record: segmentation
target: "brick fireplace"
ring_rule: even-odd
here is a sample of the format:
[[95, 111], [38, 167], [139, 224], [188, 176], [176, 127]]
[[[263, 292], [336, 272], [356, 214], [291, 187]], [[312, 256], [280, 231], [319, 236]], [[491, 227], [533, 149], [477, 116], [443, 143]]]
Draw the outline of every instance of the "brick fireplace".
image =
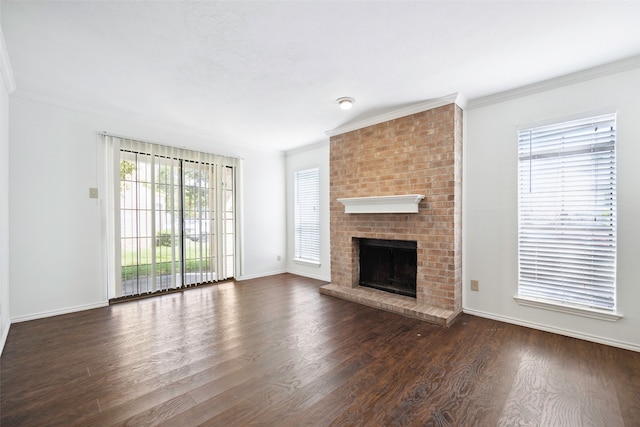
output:
[[[461, 237], [462, 151], [462, 110], [455, 102], [395, 119], [330, 136], [330, 191], [331, 284], [321, 287], [320, 293], [334, 296], [443, 325], [450, 325], [461, 311], [461, 278], [462, 274]], [[359, 286], [359, 239], [382, 239], [412, 241], [417, 242], [416, 297], [404, 296]], [[418, 203], [418, 213], [345, 213], [345, 207], [337, 199], [401, 195], [418, 194], [426, 197]]]

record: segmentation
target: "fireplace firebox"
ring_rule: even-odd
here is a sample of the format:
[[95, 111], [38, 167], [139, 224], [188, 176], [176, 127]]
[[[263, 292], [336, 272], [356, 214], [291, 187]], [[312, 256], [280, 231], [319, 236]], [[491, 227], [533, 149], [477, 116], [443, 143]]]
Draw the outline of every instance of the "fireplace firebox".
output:
[[368, 239], [359, 239], [360, 285], [416, 298], [417, 252], [417, 241], [411, 241]]

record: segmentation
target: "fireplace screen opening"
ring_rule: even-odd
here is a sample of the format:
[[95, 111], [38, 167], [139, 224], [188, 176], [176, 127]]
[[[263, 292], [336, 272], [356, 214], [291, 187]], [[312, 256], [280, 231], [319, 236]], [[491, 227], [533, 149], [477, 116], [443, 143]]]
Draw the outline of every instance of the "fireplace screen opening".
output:
[[383, 240], [374, 239], [359, 239], [360, 285], [407, 296], [416, 297], [417, 253], [417, 243], [413, 241]]

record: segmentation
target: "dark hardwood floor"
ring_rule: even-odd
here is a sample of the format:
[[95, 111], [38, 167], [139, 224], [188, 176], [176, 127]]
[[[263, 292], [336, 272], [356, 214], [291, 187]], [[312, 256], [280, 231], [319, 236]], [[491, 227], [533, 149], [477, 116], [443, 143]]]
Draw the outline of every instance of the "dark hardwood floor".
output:
[[12, 325], [0, 363], [0, 426], [109, 426], [113, 425], [220, 426], [262, 425], [267, 426], [397, 426], [640, 426], [640, 353], [615, 348], [466, 315], [448, 329], [320, 294], [318, 281], [286, 274], [238, 283], [225, 283], [88, 311]]

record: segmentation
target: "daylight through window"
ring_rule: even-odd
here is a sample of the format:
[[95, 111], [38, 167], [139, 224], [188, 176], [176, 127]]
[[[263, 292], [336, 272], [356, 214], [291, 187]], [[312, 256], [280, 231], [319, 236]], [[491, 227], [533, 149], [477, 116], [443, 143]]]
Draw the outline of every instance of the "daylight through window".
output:
[[119, 194], [116, 205], [118, 213], [113, 231], [119, 244], [115, 250], [117, 263], [114, 268], [119, 274], [113, 297], [129, 296], [223, 280], [234, 276], [236, 249], [235, 159], [125, 139], [117, 139], [117, 148], [119, 168]]
[[294, 255], [296, 260], [316, 264], [320, 262], [320, 243], [319, 210], [319, 168], [313, 168], [294, 172], [294, 230]]
[[518, 136], [519, 231], [518, 235], [519, 277], [518, 296], [577, 307], [606, 310], [615, 310], [616, 229], [616, 114], [606, 114], [594, 117], [520, 130]]

